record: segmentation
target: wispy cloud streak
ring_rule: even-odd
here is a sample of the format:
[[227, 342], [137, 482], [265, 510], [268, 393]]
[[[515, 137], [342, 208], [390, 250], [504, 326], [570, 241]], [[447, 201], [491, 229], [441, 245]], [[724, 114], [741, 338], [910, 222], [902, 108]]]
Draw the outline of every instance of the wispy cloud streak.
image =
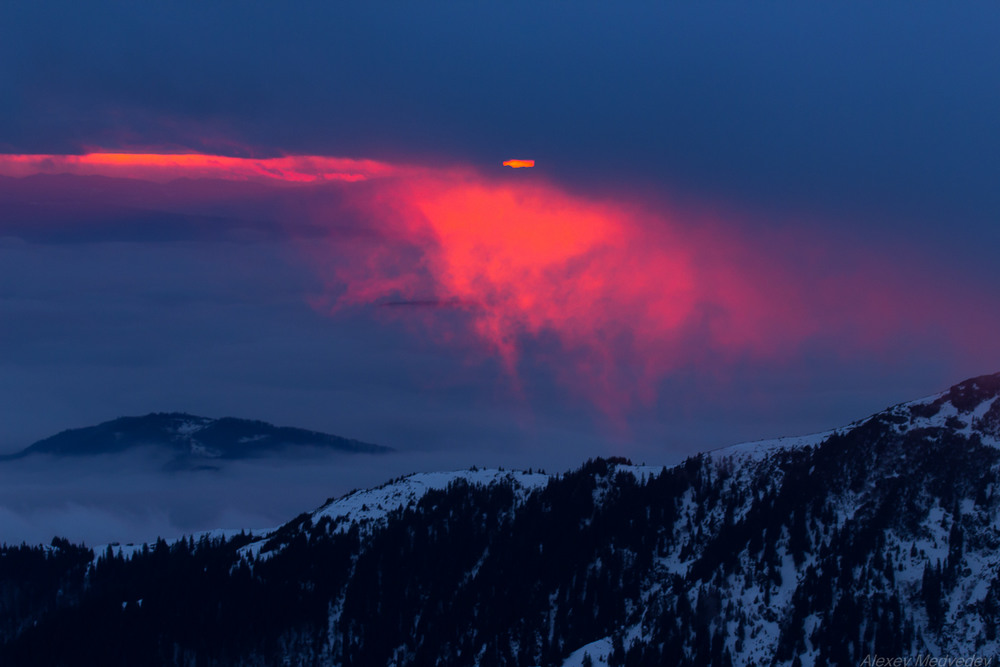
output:
[[23, 176], [41, 173], [114, 176], [162, 182], [182, 178], [214, 178], [227, 180], [305, 183], [329, 181], [355, 182], [378, 176], [388, 176], [399, 169], [379, 161], [317, 156], [289, 156], [265, 158], [248, 158], [190, 153], [173, 154], [95, 152], [78, 155], [49, 155], [29, 154], [0, 156], [0, 175]]

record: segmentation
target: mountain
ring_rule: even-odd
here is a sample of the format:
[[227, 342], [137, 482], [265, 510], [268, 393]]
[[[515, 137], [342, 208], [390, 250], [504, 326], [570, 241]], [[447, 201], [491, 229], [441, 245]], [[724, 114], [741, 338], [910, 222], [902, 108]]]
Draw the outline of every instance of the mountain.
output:
[[309, 447], [339, 452], [376, 454], [391, 452], [390, 448], [304, 429], [275, 426], [265, 422], [232, 418], [213, 419], [181, 413], [153, 413], [138, 417], [123, 417], [89, 427], [67, 430], [34, 443], [20, 452], [3, 458], [8, 460], [38, 454], [66, 457], [122, 453], [139, 447], [152, 447], [173, 455], [174, 466], [201, 466], [214, 460], [228, 460], [263, 456], [290, 448]]
[[636, 467], [622, 459], [596, 459], [564, 474], [477, 470], [412, 475], [332, 500], [263, 535], [219, 534], [133, 547], [109, 546], [97, 552], [56, 539], [51, 547], [5, 547], [0, 554], [0, 664], [325, 665], [547, 665], [819, 665], [934, 664], [995, 664], [1000, 655], [1000, 374], [970, 379], [937, 396], [898, 405], [827, 434], [738, 445], [704, 454], [671, 468]]

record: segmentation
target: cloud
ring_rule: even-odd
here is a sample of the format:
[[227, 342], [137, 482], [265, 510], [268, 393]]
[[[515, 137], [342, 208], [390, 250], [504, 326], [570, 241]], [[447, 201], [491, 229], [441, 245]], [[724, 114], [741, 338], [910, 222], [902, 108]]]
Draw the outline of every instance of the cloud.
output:
[[875, 354], [895, 358], [937, 345], [939, 354], [967, 359], [995, 357], [999, 347], [981, 332], [999, 322], [990, 292], [928, 274], [919, 252], [900, 246], [893, 257], [809, 227], [766, 230], [733, 212], [674, 206], [662, 200], [642, 201], [581, 196], [542, 179], [529, 181], [488, 177], [474, 169], [428, 170], [373, 185], [378, 195], [349, 199], [381, 232], [382, 241], [345, 257], [335, 243], [317, 246], [308, 254], [329, 285], [329, 298], [316, 304], [335, 313], [346, 306], [390, 301], [461, 304], [464, 318], [423, 316], [423, 324], [446, 345], [463, 326], [498, 356], [517, 385], [518, 369], [543, 365], [560, 378], [565, 390], [582, 393], [612, 416], [655, 401], [660, 385], [677, 371], [691, 366], [723, 375], [740, 363], [791, 364], [817, 348], [834, 357], [855, 358]]
[[[994, 295], [962, 281], [927, 275], [927, 257], [901, 243], [891, 255], [813, 226], [767, 225], [725, 207], [622, 194], [583, 195], [533, 173], [526, 178], [458, 166], [421, 166], [316, 156], [267, 159], [146, 154], [0, 157], [0, 171], [71, 169], [77, 176], [36, 175], [11, 181], [12, 199], [29, 183], [34, 197], [56, 202], [62, 197], [78, 238], [111, 234], [122, 239], [138, 228], [146, 241], [173, 232], [199, 239], [235, 239], [248, 232], [294, 247], [323, 287], [301, 297], [322, 312], [345, 318], [350, 309], [378, 305], [386, 318], [402, 318], [440, 346], [480, 360], [496, 358], [517, 393], [525, 389], [524, 379], [547, 373], [568, 393], [582, 397], [618, 420], [638, 407], [655, 405], [664, 382], [688, 368], [725, 377], [743, 363], [793, 366], [809, 354], [854, 359], [874, 355], [903, 359], [935, 346], [938, 354], [965, 361], [996, 356], [997, 344], [979, 333], [1000, 323]], [[122, 212], [111, 224], [104, 206], [113, 201], [139, 204], [154, 223]], [[40, 227], [30, 221], [51, 209], [30, 208], [13, 231], [27, 238]], [[75, 205], [100, 203], [92, 220], [73, 213]], [[80, 187], [78, 179], [105, 178]], [[95, 183], [104, 194], [90, 200]]]
[[418, 470], [451, 469], [457, 465], [456, 455], [406, 454], [375, 461], [371, 457], [321, 454], [287, 459], [272, 458], [228, 464], [218, 471], [162, 472], [165, 457], [157, 457], [146, 451], [129, 454], [64, 460], [41, 456], [0, 464], [0, 542], [48, 543], [56, 534], [93, 546], [101, 543], [154, 541], [158, 536], [170, 539], [194, 532], [222, 528], [257, 530], [272, 528], [322, 504], [328, 497], [339, 496], [359, 486], [375, 486], [393, 477]]
[[0, 175], [15, 177], [42, 174], [100, 175], [104, 176], [130, 178], [156, 182], [166, 182], [180, 178], [197, 179], [217, 179], [241, 181], [302, 183], [330, 181], [356, 182], [375, 176], [387, 176], [395, 169], [389, 165], [378, 161], [318, 156], [288, 156], [257, 159], [193, 153], [133, 153], [93, 152], [79, 155], [56, 155], [10, 154], [0, 155]]
[[551, 451], [524, 452], [508, 446], [491, 451], [478, 450], [397, 452], [382, 457], [318, 452], [291, 457], [273, 457], [221, 463], [221, 470], [163, 472], [163, 467], [170, 457], [142, 450], [122, 454], [62, 459], [41, 455], [0, 463], [0, 543], [48, 543], [56, 534], [92, 546], [114, 542], [143, 542], [217, 529], [268, 530], [351, 490], [377, 486], [395, 477], [413, 472], [466, 469], [474, 465], [522, 469], [544, 467], [552, 473], [578, 464]]

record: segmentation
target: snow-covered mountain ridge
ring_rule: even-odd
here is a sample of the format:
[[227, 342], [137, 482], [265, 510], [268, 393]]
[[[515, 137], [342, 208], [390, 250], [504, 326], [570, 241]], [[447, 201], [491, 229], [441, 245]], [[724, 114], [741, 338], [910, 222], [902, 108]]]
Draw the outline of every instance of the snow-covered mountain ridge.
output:
[[817, 446], [833, 435], [843, 434], [871, 419], [888, 419], [894, 422], [898, 432], [916, 428], [954, 428], [969, 437], [978, 436], [983, 444], [1000, 447], [1000, 378], [1000, 374], [972, 378], [956, 385], [946, 391], [924, 398], [902, 403], [842, 427], [828, 431], [800, 436], [789, 436], [741, 443], [712, 450], [707, 453], [715, 457], [726, 457], [735, 456], [753, 459], [765, 458], [774, 451]]
[[[242, 554], [251, 554], [257, 557], [268, 557], [272, 549], [281, 549], [281, 535], [288, 535], [290, 528], [307, 520], [313, 523], [327, 520], [329, 533], [345, 533], [354, 525], [361, 534], [366, 535], [385, 526], [392, 512], [412, 508], [430, 491], [446, 491], [448, 487], [459, 482], [476, 486], [489, 487], [499, 485], [508, 486], [514, 492], [517, 503], [521, 503], [532, 493], [546, 486], [555, 477], [540, 471], [534, 471], [473, 468], [462, 470], [410, 474], [400, 477], [375, 488], [353, 491], [339, 498], [329, 500], [317, 509], [278, 529], [253, 531], [254, 535], [263, 536], [240, 550]], [[659, 467], [618, 464], [616, 470], [634, 475], [640, 481], [663, 470]]]
[[[995, 446], [1000, 374], [968, 380], [939, 395], [895, 406], [827, 434], [727, 447], [669, 468], [636, 467], [621, 459], [598, 459], [562, 474], [478, 470], [418, 474], [332, 500], [260, 538], [234, 535], [153, 545], [131, 555], [82, 553], [60, 578], [63, 603], [16, 614], [3, 606], [7, 641], [0, 649], [3, 664], [34, 664], [40, 655], [75, 664], [123, 663], [254, 665], [512, 665], [523, 666], [616, 665], [858, 665], [869, 656], [897, 658], [974, 656], [997, 663], [1000, 646], [1000, 450]], [[70, 629], [82, 638], [71, 658], [44, 640]], [[36, 558], [73, 560], [74, 547], [61, 544]], [[115, 652], [108, 628], [136, 640]], [[0, 577], [0, 584], [24, 592], [24, 579], [14, 584]]]
[[512, 471], [473, 468], [469, 470], [417, 473], [400, 477], [375, 488], [353, 491], [339, 498], [329, 500], [313, 512], [302, 515], [291, 523], [274, 530], [254, 531], [254, 534], [264, 536], [241, 548], [240, 555], [266, 558], [283, 546], [282, 538], [290, 534], [305, 521], [312, 523], [326, 521], [329, 533], [345, 533], [353, 526], [362, 534], [368, 535], [385, 525], [391, 512], [411, 508], [430, 491], [443, 491], [460, 480], [468, 484], [487, 487], [499, 484], [509, 485], [521, 499], [531, 492], [548, 483], [550, 476], [540, 472]]

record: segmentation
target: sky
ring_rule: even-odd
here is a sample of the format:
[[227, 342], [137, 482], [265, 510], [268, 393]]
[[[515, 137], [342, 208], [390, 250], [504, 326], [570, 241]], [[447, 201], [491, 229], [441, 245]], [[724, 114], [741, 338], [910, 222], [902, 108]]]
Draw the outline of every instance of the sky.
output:
[[[620, 455], [655, 464], [740, 441], [822, 431], [1000, 367], [999, 189], [1000, 11], [994, 3], [617, 3], [295, 3], [36, 3], [0, 6], [0, 449], [11, 452], [63, 429], [156, 410], [263, 419], [388, 445], [404, 453], [386, 477], [414, 467], [500, 464], [568, 468], [593, 455]], [[274, 476], [275, 494], [296, 485], [288, 472]], [[532, 168], [504, 167], [512, 159], [536, 160]]]

